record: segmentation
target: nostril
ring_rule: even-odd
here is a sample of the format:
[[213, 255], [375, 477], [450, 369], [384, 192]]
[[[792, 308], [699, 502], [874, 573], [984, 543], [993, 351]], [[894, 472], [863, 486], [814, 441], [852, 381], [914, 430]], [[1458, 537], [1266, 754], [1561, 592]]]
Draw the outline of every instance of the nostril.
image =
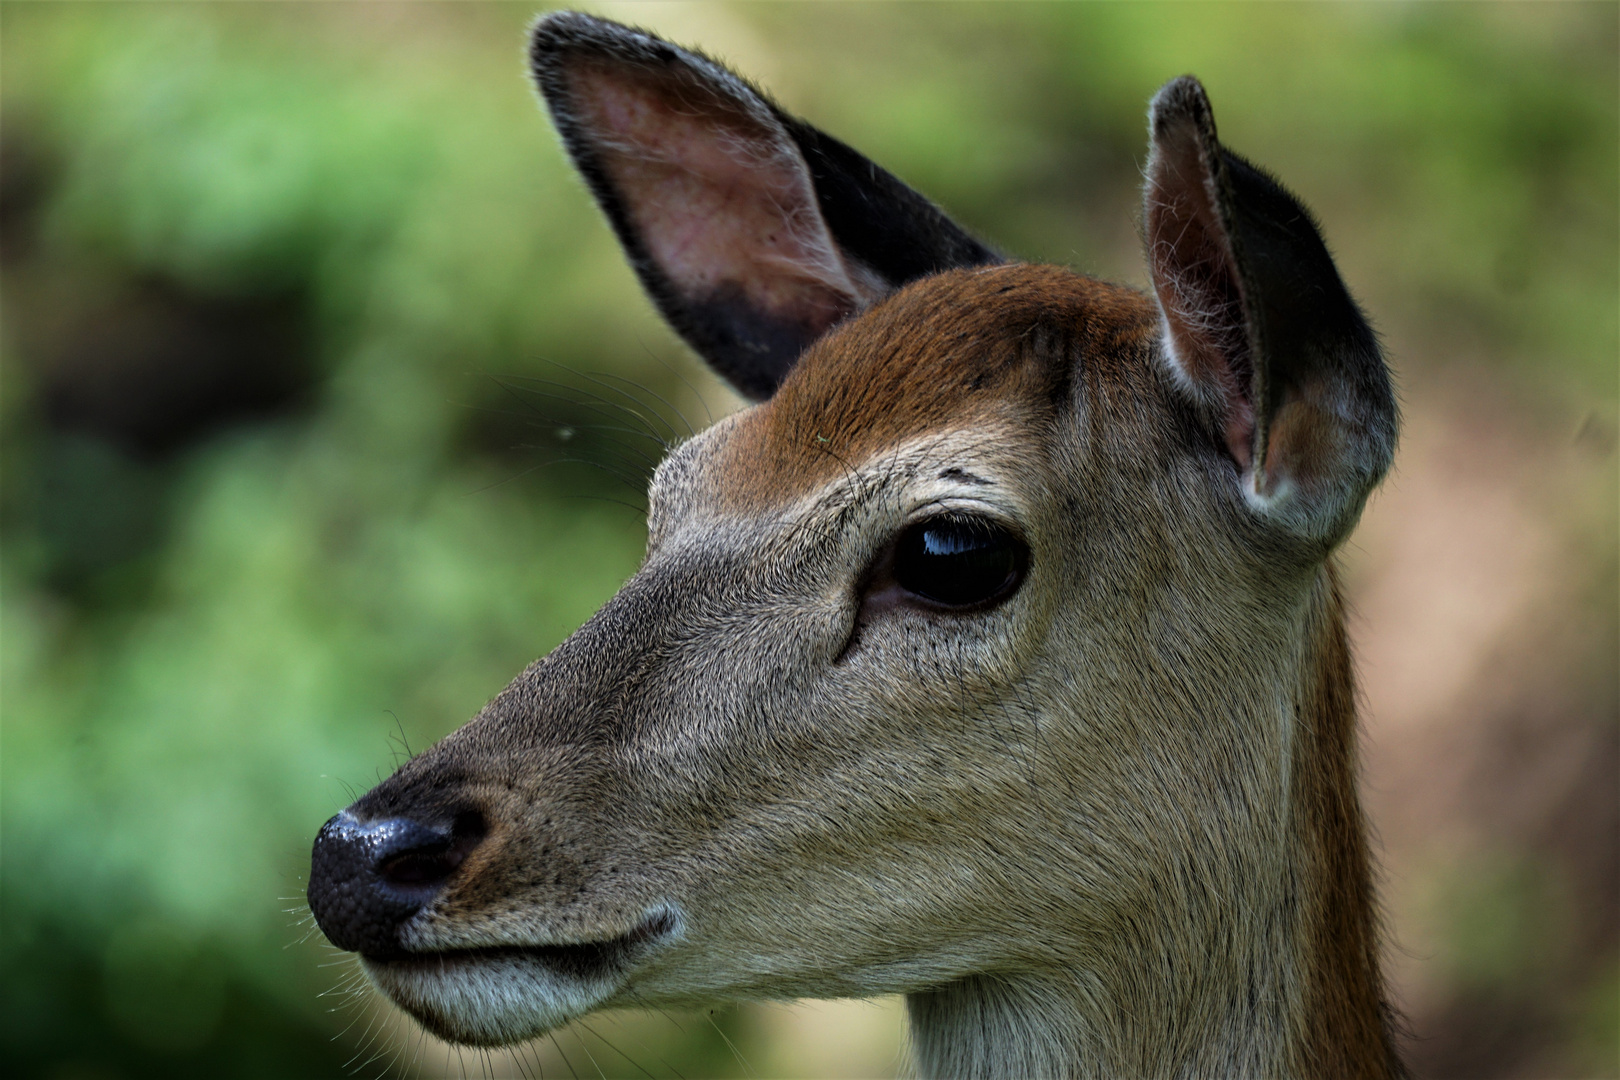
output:
[[329, 821], [322, 829], [314, 844], [308, 898], [318, 924], [335, 946], [382, 959], [400, 952], [398, 929], [424, 907], [488, 832], [484, 818], [476, 812], [459, 813], [446, 828], [402, 817], [362, 823], [345, 811]]
[[376, 872], [381, 879], [397, 887], [416, 888], [440, 884], [463, 862], [467, 855], [485, 836], [487, 829], [482, 815], [474, 811], [458, 815], [448, 832], [427, 832], [414, 829], [401, 829], [396, 843], [378, 852]]
[[426, 884], [436, 884], [449, 876], [459, 862], [448, 850], [410, 852], [397, 856], [385, 862], [379, 869], [379, 876], [391, 884], [402, 886], [418, 886]]

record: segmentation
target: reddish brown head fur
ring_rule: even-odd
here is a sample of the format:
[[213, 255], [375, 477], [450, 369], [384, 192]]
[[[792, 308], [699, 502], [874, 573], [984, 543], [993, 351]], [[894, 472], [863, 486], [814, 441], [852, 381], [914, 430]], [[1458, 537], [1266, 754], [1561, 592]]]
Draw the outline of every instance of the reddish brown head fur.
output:
[[760, 506], [792, 499], [875, 454], [916, 437], [990, 423], [1015, 425], [1032, 433], [1067, 406], [1077, 359], [1096, 379], [1126, 379], [1126, 358], [1144, 358], [1157, 321], [1151, 301], [1140, 293], [1051, 266], [1014, 264], [947, 272], [916, 283], [885, 300], [861, 318], [842, 325], [811, 347], [771, 399], [739, 419], [736, 435], [724, 445], [723, 467], [738, 503]]

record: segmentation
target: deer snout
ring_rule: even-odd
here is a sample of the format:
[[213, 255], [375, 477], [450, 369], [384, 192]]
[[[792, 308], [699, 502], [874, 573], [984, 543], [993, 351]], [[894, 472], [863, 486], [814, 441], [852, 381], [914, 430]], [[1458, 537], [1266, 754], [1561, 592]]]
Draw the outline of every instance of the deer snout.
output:
[[482, 816], [473, 811], [457, 815], [449, 825], [434, 825], [402, 817], [362, 822], [346, 810], [331, 818], [321, 829], [313, 845], [307, 901], [321, 930], [336, 947], [378, 960], [399, 958], [407, 953], [399, 937], [399, 929], [429, 903], [487, 831]]

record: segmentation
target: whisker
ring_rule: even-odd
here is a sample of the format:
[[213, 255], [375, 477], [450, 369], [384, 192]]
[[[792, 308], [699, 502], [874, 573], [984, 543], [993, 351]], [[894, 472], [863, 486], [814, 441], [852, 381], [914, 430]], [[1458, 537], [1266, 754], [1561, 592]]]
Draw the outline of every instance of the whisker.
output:
[[[645, 402], [624, 390], [614, 386], [589, 373], [576, 370], [552, 361], [554, 365], [569, 371], [573, 374], [609, 391], [617, 394], [652, 414], [667, 431], [672, 440], [679, 441], [682, 437], [669, 420]], [[687, 437], [692, 434], [689, 427]], [[641, 389], [640, 385], [631, 383]]]
[[616, 480], [639, 494], [644, 492], [644, 487], [625, 475], [615, 471], [613, 467], [589, 459], [574, 457], [562, 457], [537, 463], [513, 475], [467, 492], [468, 496], [479, 494], [516, 481], [541, 469], [560, 464], [581, 464], [606, 472]]
[[655, 1080], [652, 1073], [630, 1056], [580, 1019], [575, 1021], [576, 1025], [595, 1037], [628, 1061], [651, 1080]]
[[533, 1080], [529, 1069], [524, 1055], [528, 1047], [527, 1044], [521, 1044], [509, 1049], [510, 1059], [523, 1080]]
[[628, 508], [644, 521], [647, 516], [647, 508], [609, 497], [581, 494], [566, 494], [558, 497], [564, 499], [580, 499], [605, 502]]
[[715, 421], [703, 395], [681, 373], [677, 367], [669, 363], [655, 353], [638, 337], [638, 343], [647, 355], [670, 372], [685, 385], [705, 411], [708, 426], [712, 426]]
[[[604, 442], [604, 447], [637, 459], [639, 468], [650, 475], [670, 445], [652, 432], [623, 426], [594, 406], [557, 393], [524, 389], [523, 393], [564, 403], [575, 408], [582, 408], [604, 420], [601, 424], [583, 424], [574, 419], [559, 419], [541, 412], [508, 385], [501, 381], [501, 388], [524, 406], [535, 418], [526, 423], [536, 429], [568, 429], [572, 431], [607, 432], [629, 437], [629, 440], [609, 439]], [[499, 416], [516, 416], [517, 412], [470, 404], [469, 409]], [[649, 453], [637, 446], [634, 442], [648, 442], [658, 445], [659, 453]]]
[[715, 1020], [712, 1012], [705, 1011], [703, 1015], [725, 1043], [742, 1067], [745, 1075], [753, 1080], [755, 1075], [751, 1067], [740, 1051]]
[[525, 1054], [532, 1063], [532, 1080], [544, 1080], [544, 1068], [539, 1046], [537, 1042], [531, 1041], [519, 1049]]
[[579, 1080], [579, 1077], [571, 1062], [563, 1050], [555, 1032], [549, 1032], [548, 1036], [551, 1040], [559, 1055], [568, 1069], [573, 1080]]
[[575, 1040], [581, 1050], [586, 1056], [595, 1070], [600, 1080], [606, 1080], [606, 1076], [600, 1065], [582, 1038], [575, 1034]]
[[697, 433], [690, 422], [681, 411], [666, 398], [650, 387], [611, 373], [602, 373], [603, 377], [627, 383], [652, 396], [659, 402], [669, 408], [681, 422], [687, 431], [686, 438], [690, 438]]
[[[576, 431], [625, 435], [637, 440], [656, 443], [661, 450], [667, 448], [663, 441], [644, 432], [610, 423], [586, 424], [555, 418], [542, 416], [542, 419], [524, 420], [525, 426], [537, 430], [565, 428]], [[656, 466], [662, 455], [655, 456], [637, 448], [632, 443], [615, 440], [607, 440], [602, 444], [621, 452], [634, 455], [651, 468]], [[462, 406], [469, 411], [505, 417], [519, 417], [523, 415], [510, 410], [470, 404]], [[564, 400], [558, 396], [530, 391], [536, 395]]]
[[[520, 395], [514, 384], [520, 384], [524, 394], [560, 401], [578, 409], [582, 409], [609, 423], [621, 422], [625, 416], [639, 424], [639, 429], [627, 429], [627, 433], [654, 442], [667, 451], [673, 445], [659, 434], [643, 414], [619, 402], [610, 400], [583, 388], [532, 376], [506, 376], [505, 380], [493, 379], [500, 387], [533, 414], [548, 422], [553, 422]], [[566, 394], [533, 389], [532, 386], [543, 386], [570, 393]], [[603, 409], [615, 410], [619, 417]]]
[[[584, 373], [552, 361], [546, 361], [552, 366], [567, 372], [576, 378], [593, 383], [600, 388], [632, 403], [634, 407], [576, 384], [568, 384], [533, 376], [518, 376], [518, 380], [568, 391], [582, 396], [585, 400], [574, 400], [573, 404], [590, 410], [608, 418], [591, 402], [631, 418], [643, 427], [647, 438], [657, 441], [668, 450], [673, 444], [671, 440], [679, 441], [680, 435], [668, 421], [641, 401], [620, 389]], [[656, 427], [647, 412], [653, 413], [659, 423]], [[657, 430], [660, 425], [667, 434], [667, 438]]]

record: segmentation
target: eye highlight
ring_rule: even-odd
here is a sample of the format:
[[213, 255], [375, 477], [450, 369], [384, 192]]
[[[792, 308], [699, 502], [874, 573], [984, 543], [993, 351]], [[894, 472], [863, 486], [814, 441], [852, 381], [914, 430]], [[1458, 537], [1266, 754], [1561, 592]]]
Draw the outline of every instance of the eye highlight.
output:
[[989, 518], [978, 515], [956, 513], [937, 516], [910, 526], [897, 538], [892, 557], [893, 582], [906, 593], [940, 607], [962, 610], [986, 606], [1009, 596], [1021, 582], [1028, 565], [1028, 548], [1014, 532]]

